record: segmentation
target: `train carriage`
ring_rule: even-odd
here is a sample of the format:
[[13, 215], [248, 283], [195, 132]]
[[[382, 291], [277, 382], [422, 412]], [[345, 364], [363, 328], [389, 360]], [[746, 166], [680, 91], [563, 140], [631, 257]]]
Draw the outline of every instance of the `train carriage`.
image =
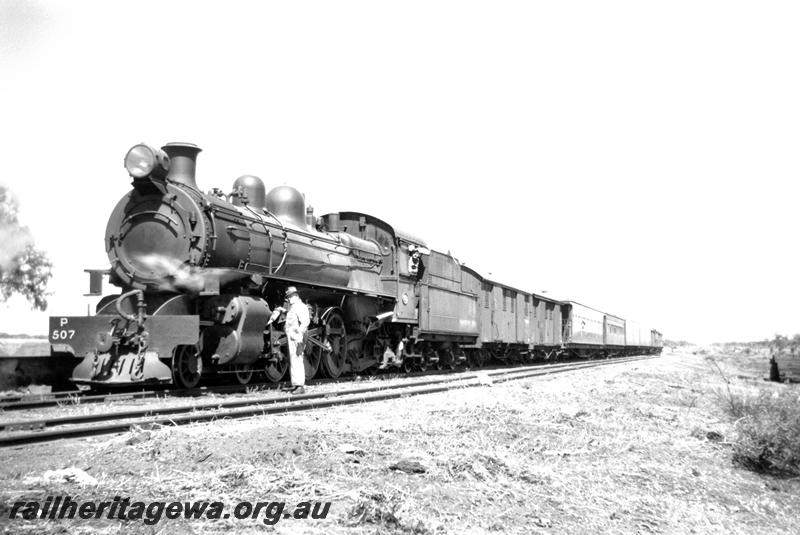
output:
[[644, 341], [643, 338], [643, 328], [637, 321], [631, 320], [626, 320], [625, 341], [626, 348], [634, 348], [642, 346], [649, 343], [650, 336], [648, 335]]
[[625, 336], [626, 323], [624, 319], [608, 314], [604, 314], [604, 343], [610, 353], [619, 354], [624, 353], [626, 343]]
[[630, 355], [651, 354], [660, 352], [661, 345], [663, 345], [659, 339], [660, 333], [634, 320], [625, 320], [625, 354]]
[[662, 333], [652, 328], [651, 333], [651, 353], [660, 353], [663, 348], [663, 337]]
[[534, 334], [533, 339], [534, 351], [537, 356], [544, 358], [550, 358], [556, 355], [563, 347], [562, 306], [559, 301], [536, 294], [531, 294], [531, 322]]
[[563, 308], [564, 314], [564, 341], [566, 349], [571, 355], [585, 357], [648, 354], [660, 351], [654, 344], [656, 335], [648, 328], [635, 321], [629, 320], [600, 311], [572, 301], [564, 302]]
[[605, 324], [605, 314], [602, 312], [573, 301], [567, 301], [562, 304], [562, 315], [564, 323], [563, 334], [563, 341], [567, 352], [576, 357], [591, 357], [604, 355], [606, 350], [605, 339], [606, 335]]

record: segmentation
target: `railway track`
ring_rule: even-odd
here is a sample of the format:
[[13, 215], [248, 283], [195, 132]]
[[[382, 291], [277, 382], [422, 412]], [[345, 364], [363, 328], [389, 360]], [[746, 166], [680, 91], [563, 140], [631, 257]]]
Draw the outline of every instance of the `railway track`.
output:
[[[179, 398], [201, 397], [210, 394], [241, 394], [262, 391], [275, 391], [287, 386], [289, 382], [258, 382], [245, 385], [236, 384], [208, 385], [190, 389], [181, 389], [153, 386], [148, 389], [139, 390], [130, 388], [118, 392], [94, 393], [88, 390], [74, 390], [32, 394], [23, 394], [0, 397], [0, 411], [17, 411], [52, 407], [97, 404], [172, 397]], [[440, 375], [454, 372], [445, 368], [444, 370], [401, 372], [392, 372], [373, 376], [382, 380]], [[310, 380], [306, 383], [310, 386], [352, 381], [352, 377], [348, 376], [335, 379], [322, 378]], [[554, 366], [571, 362], [585, 362], [585, 359], [562, 359], [556, 363], [549, 362], [530, 364], [537, 367]], [[494, 366], [487, 366], [473, 372], [507, 369], [507, 365], [501, 363]]]
[[[14, 411], [63, 406], [105, 403], [172, 397], [181, 398], [199, 397], [211, 394], [241, 394], [262, 391], [266, 392], [280, 390], [290, 384], [285, 382], [261, 382], [244, 385], [208, 385], [191, 389], [177, 389], [168, 387], [145, 390], [128, 389], [121, 392], [94, 394], [87, 390], [76, 390], [52, 392], [48, 393], [7, 396], [0, 398], [0, 411]], [[372, 376], [382, 380], [439, 375], [453, 373], [453, 370], [433, 370], [435, 371], [394, 372]], [[324, 378], [308, 380], [307, 385], [314, 386], [352, 381], [352, 376], [334, 379]], [[481, 372], [506, 367], [501, 364], [497, 366], [482, 368]], [[546, 363], [537, 366], [550, 366], [558, 364]]]
[[[130, 390], [121, 392], [98, 394], [93, 394], [78, 390], [16, 396], [11, 396], [0, 399], [0, 409], [7, 411], [23, 410], [52, 407], [67, 405], [90, 404], [168, 397], [196, 397], [214, 393], [219, 394], [228, 394], [245, 393], [251, 391], [280, 389], [285, 383], [262, 382], [245, 385], [222, 385], [206, 386], [190, 389], [179, 389], [169, 388], [146, 390]], [[309, 381], [309, 385], [318, 384], [324, 380]]]
[[216, 401], [198, 404], [166, 407], [153, 407], [122, 411], [59, 417], [15, 422], [0, 422], [0, 447], [52, 441], [67, 438], [75, 438], [123, 432], [134, 426], [178, 425], [229, 418], [243, 418], [256, 415], [277, 414], [359, 403], [385, 400], [416, 395], [443, 392], [448, 390], [485, 384], [487, 376], [494, 383], [566, 372], [601, 366], [615, 365], [658, 358], [654, 356], [640, 356], [596, 361], [510, 368], [455, 375], [435, 376], [399, 384], [385, 385], [378, 384], [329, 392], [315, 392], [298, 395], [287, 395]]

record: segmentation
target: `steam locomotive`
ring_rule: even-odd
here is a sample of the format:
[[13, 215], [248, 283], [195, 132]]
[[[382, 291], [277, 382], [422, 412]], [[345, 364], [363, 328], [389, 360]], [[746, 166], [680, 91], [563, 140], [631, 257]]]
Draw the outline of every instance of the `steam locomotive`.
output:
[[583, 356], [660, 352], [661, 334], [573, 302], [559, 302], [486, 279], [448, 255], [429, 249], [425, 242], [370, 215], [354, 212], [331, 213], [317, 218], [299, 191], [284, 185], [267, 192], [261, 179], [248, 175], [237, 178], [229, 194], [217, 189], [204, 194], [196, 185], [195, 172], [199, 147], [186, 143], [170, 143], [159, 149], [142, 144], [132, 147], [125, 156], [125, 167], [132, 180], [132, 189], [116, 204], [104, 234], [110, 270], [89, 270], [93, 295], [98, 295], [104, 274], [121, 292], [101, 298], [94, 316], [51, 316], [48, 335], [54, 356], [77, 359], [71, 381], [89, 386], [113, 386], [146, 383], [172, 383], [185, 388], [195, 387], [203, 377], [229, 373], [244, 385], [258, 373], [273, 382], [281, 381], [288, 369], [287, 340], [280, 323], [268, 323], [272, 311], [281, 304], [287, 286], [296, 286], [312, 317], [303, 351], [307, 379], [320, 373], [330, 377], [374, 368], [383, 360], [406, 370], [480, 365], [491, 359], [516, 362], [568, 353]]

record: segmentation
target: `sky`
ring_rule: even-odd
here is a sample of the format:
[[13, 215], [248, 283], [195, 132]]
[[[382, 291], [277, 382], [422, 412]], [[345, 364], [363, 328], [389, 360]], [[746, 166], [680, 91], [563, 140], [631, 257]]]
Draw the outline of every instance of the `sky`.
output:
[[132, 144], [183, 141], [201, 146], [196, 180], [202, 189], [229, 188], [237, 176], [255, 173], [269, 188], [288, 183], [303, 192], [317, 214], [348, 210], [367, 212], [422, 238], [434, 249], [448, 251], [480, 273], [522, 289], [579, 302], [659, 328], [668, 339], [698, 342], [750, 340], [800, 332], [797, 231], [800, 227], [800, 4], [792, 1], [575, 1], [543, 2], [463, 1], [133, 2], [0, 0], [0, 183], [12, 189], [20, 204], [20, 218], [55, 264], [47, 313], [33, 312], [21, 298], [0, 305], [0, 332], [46, 334], [48, 315], [86, 314], [88, 277], [82, 270], [108, 266], [103, 241], [108, 215], [131, 186], [122, 159]]

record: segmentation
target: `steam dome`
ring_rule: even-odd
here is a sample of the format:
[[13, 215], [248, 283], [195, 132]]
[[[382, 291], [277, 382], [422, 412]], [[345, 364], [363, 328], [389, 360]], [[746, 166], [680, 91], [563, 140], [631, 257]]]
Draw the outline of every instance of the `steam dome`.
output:
[[279, 186], [271, 190], [266, 197], [266, 209], [279, 218], [301, 227], [306, 227], [306, 221], [305, 200], [302, 194], [295, 188], [288, 186]]
[[233, 185], [233, 190], [234, 194], [232, 202], [235, 205], [241, 205], [247, 203], [248, 206], [255, 209], [263, 209], [265, 205], [265, 187], [262, 180], [256, 176], [248, 175], [243, 175], [236, 179]]

